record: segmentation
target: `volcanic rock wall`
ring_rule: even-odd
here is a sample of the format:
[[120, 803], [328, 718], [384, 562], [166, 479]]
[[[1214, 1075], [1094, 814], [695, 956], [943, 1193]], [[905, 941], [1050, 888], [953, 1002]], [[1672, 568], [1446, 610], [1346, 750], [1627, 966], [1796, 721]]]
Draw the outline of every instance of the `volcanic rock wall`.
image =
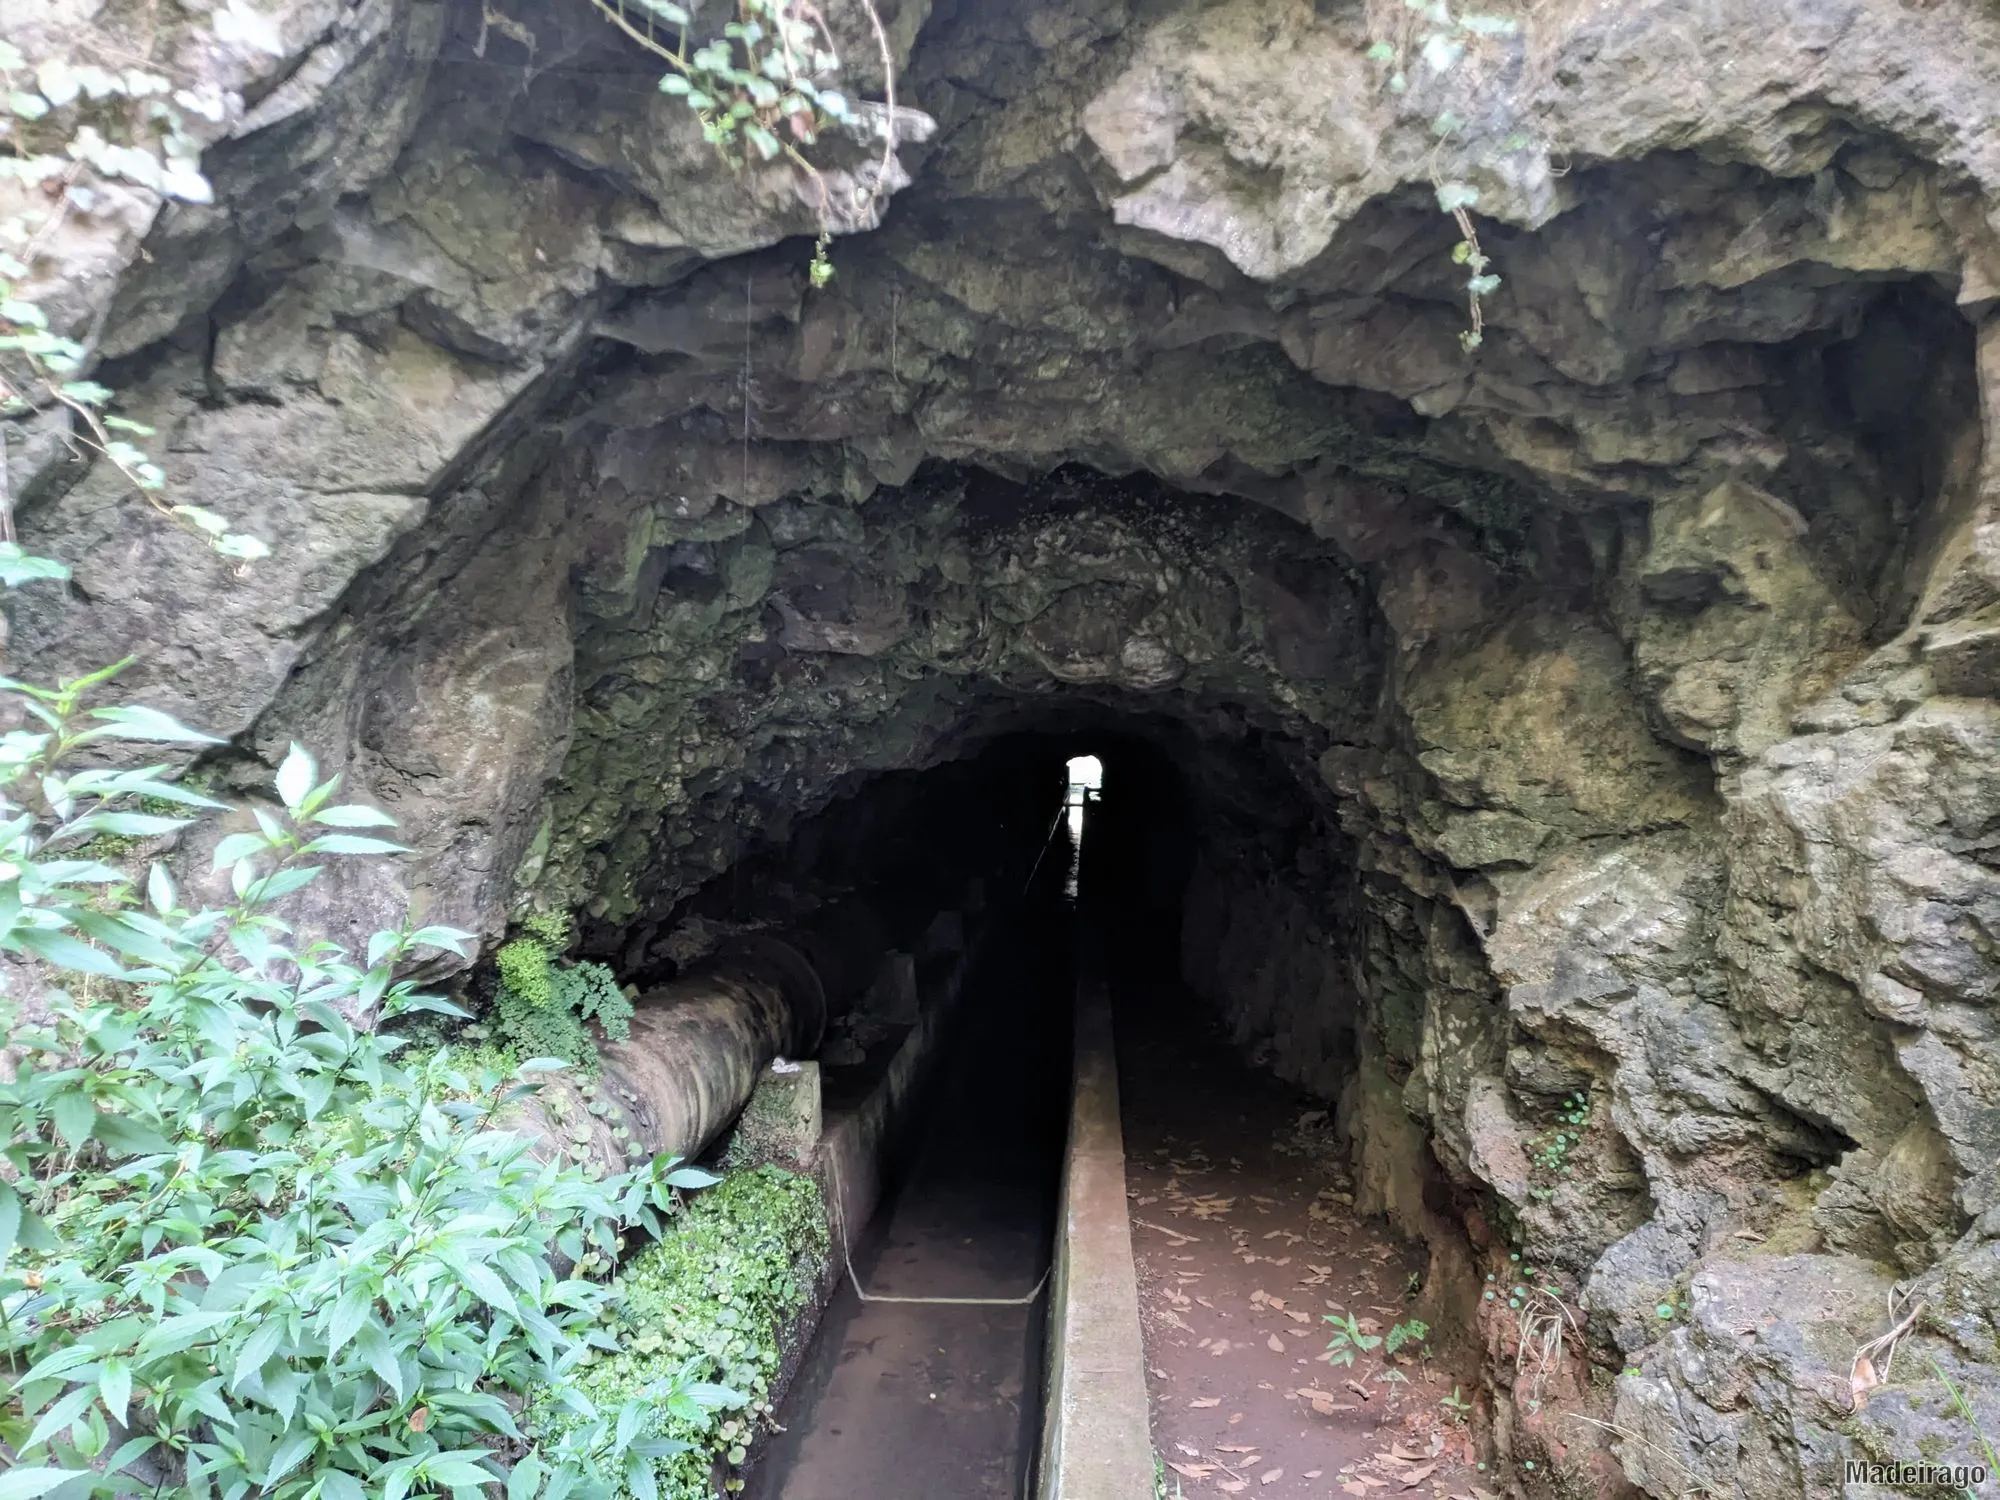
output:
[[[1191, 973], [1288, 1075], [1339, 1091], [1364, 1152], [1421, 1140], [1479, 1254], [1515, 1249], [1562, 1274], [1602, 1379], [1573, 1358], [1574, 1399], [1613, 1415], [1624, 1472], [1662, 1497], [1697, 1481], [1749, 1499], [1837, 1492], [1843, 1456], [1973, 1454], [1926, 1361], [1954, 1374], [2000, 1431], [2000, 1058], [1995, 1035], [2000, 636], [2000, 20], [1975, 0], [1539, 0], [1457, 74], [1392, 96], [1363, 54], [1397, 10], [1335, 3], [884, 5], [900, 86], [888, 170], [868, 139], [835, 143], [818, 189], [787, 165], [734, 171], [585, 0], [66, 1], [5, 27], [26, 54], [137, 55], [226, 96], [203, 158], [215, 203], [169, 205], [115, 184], [38, 241], [30, 290], [97, 350], [173, 485], [273, 549], [239, 571], [78, 457], [49, 412], [8, 424], [7, 469], [25, 540], [74, 564], [74, 586], [15, 602], [11, 670], [47, 677], [139, 648], [133, 693], [232, 740], [211, 769], [247, 787], [298, 737], [399, 818], [418, 856], [317, 888], [307, 923], [348, 935], [406, 907], [492, 935], [529, 904], [576, 906], [611, 924], [658, 913], [868, 770], [923, 766], [1019, 727], [1162, 720], [1211, 828], [1190, 911]], [[1437, 170], [1477, 186], [1480, 239], [1503, 278], [1470, 358], [1456, 229], [1431, 200]], [[1582, 1433], [1531, 1421], [1504, 1317], [1488, 1324], [1498, 1441], [1563, 1466]], [[1895, 1382], [1855, 1409], [1853, 1350], [1921, 1303]], [[810, 286], [803, 240], [832, 216], [835, 279]], [[1552, 1168], [1548, 1142], [1579, 1095], [1589, 1118]]]

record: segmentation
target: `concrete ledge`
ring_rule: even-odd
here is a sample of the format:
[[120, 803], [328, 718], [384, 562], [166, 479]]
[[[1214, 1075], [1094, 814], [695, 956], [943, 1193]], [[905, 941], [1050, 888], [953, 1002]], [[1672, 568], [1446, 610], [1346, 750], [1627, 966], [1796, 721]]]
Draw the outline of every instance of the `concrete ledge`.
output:
[[1078, 991], [1072, 1109], [1051, 1301], [1050, 1358], [1038, 1483], [1040, 1500], [1152, 1500], [1154, 1469], [1135, 1268], [1127, 1203], [1114, 1045], [1109, 1005], [1101, 983], [1085, 980]]

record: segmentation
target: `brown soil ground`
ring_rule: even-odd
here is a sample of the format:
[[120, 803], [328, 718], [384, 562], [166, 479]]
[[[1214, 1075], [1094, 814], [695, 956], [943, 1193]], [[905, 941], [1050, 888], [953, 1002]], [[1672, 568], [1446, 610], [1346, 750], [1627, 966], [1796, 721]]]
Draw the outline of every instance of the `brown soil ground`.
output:
[[[1448, 1403], [1466, 1373], [1439, 1367], [1414, 1340], [1389, 1357], [1387, 1335], [1412, 1317], [1407, 1304], [1424, 1264], [1422, 1250], [1353, 1211], [1351, 1185], [1323, 1107], [1243, 1062], [1207, 1021], [1185, 1004], [1164, 1012], [1150, 1004], [1121, 1009], [1118, 1040], [1129, 1194], [1147, 1355], [1154, 1445], [1164, 1463], [1166, 1496], [1244, 1495], [1266, 1500], [1360, 1496], [1492, 1500], [1459, 1412]], [[1328, 1315], [1351, 1316], [1364, 1339], [1383, 1340], [1345, 1366], [1324, 1358], [1335, 1331]]]

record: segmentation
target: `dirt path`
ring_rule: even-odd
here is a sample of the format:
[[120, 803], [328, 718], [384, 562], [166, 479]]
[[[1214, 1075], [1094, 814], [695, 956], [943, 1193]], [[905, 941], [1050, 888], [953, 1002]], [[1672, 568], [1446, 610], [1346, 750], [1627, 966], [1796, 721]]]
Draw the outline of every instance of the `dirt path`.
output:
[[[1267, 1074], [1252, 1070], [1196, 1015], [1128, 1004], [1119, 1016], [1121, 1092], [1155, 1447], [1166, 1464], [1166, 1496], [1252, 1495], [1262, 1500], [1355, 1496], [1491, 1498], [1450, 1399], [1455, 1379], [1427, 1358], [1405, 1305], [1424, 1258], [1379, 1223], [1358, 1219], [1326, 1114]], [[1350, 1317], [1362, 1343], [1350, 1365], [1325, 1360], [1336, 1330], [1328, 1315]], [[1395, 1356], [1386, 1346], [1400, 1324]]]

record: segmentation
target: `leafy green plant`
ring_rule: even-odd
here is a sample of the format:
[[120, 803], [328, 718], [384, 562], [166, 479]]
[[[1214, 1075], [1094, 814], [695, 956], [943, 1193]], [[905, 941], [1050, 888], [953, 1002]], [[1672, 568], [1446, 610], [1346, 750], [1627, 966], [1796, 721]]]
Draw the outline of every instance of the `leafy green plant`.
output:
[[1407, 1345], [1424, 1343], [1430, 1330], [1428, 1324], [1420, 1320], [1412, 1319], [1393, 1324], [1386, 1335], [1384, 1349], [1387, 1354], [1394, 1355]]
[[[644, 1399], [650, 1412], [639, 1432], [676, 1443], [675, 1450], [656, 1459], [651, 1476], [663, 1500], [708, 1500], [712, 1472], [743, 1464], [753, 1415], [763, 1410], [781, 1359], [778, 1335], [811, 1297], [826, 1262], [830, 1238], [825, 1207], [815, 1180], [769, 1165], [732, 1175], [695, 1201], [672, 1236], [638, 1254], [617, 1279], [618, 1304], [610, 1323], [618, 1352], [593, 1357], [576, 1375], [576, 1388], [601, 1410]], [[652, 1390], [664, 1365], [685, 1383], [680, 1396], [662, 1401]], [[546, 1420], [557, 1429], [574, 1420], [552, 1402]], [[634, 1495], [649, 1493], [627, 1479]]]
[[[550, 1060], [526, 1063], [523, 1081], [457, 1073], [444, 1055], [409, 1061], [394, 1027], [407, 1016], [456, 1010], [394, 976], [424, 950], [458, 951], [466, 935], [441, 926], [376, 933], [359, 963], [325, 942], [294, 947], [274, 904], [316, 879], [324, 856], [390, 854], [384, 813], [334, 800], [339, 778], [318, 782], [311, 758], [295, 745], [276, 775], [278, 809], [254, 808], [255, 828], [226, 836], [214, 852], [234, 899], [191, 911], [164, 865], [153, 865], [141, 896], [124, 871], [68, 852], [96, 835], [163, 835], [187, 820], [125, 809], [139, 796], [198, 811], [218, 804], [151, 767], [75, 769], [79, 755], [107, 742], [207, 742], [152, 708], [85, 705], [117, 666], [52, 689], [0, 682], [34, 727], [0, 735], [0, 946], [72, 979], [9, 1027], [22, 1058], [0, 1101], [0, 1362], [11, 1376], [0, 1409], [8, 1497], [158, 1493], [305, 1500], [477, 1494], [504, 1481], [510, 1500], [610, 1495], [625, 1475], [636, 1490], [680, 1440], [641, 1432], [658, 1402], [700, 1398], [698, 1372], [674, 1372], [613, 1410], [596, 1406], [574, 1384], [616, 1302], [615, 1289], [550, 1263], [613, 1259], [628, 1232], [660, 1233], [686, 1190], [715, 1180], [664, 1158], [606, 1180], [531, 1157], [530, 1143], [493, 1123]], [[515, 1413], [553, 1391], [565, 1416], [560, 1430], [522, 1425]], [[0, 545], [0, 581], [47, 574]]]
[[1503, 1288], [1496, 1273], [1488, 1273], [1483, 1299], [1495, 1303], [1504, 1289], [1507, 1309], [1513, 1314], [1517, 1376], [1531, 1374], [1534, 1391], [1539, 1392], [1541, 1378], [1555, 1365], [1561, 1353], [1566, 1334], [1573, 1333], [1582, 1338], [1582, 1323], [1552, 1276], [1538, 1272], [1533, 1264], [1523, 1262], [1520, 1252], [1509, 1253], [1518, 1277]]
[[[1531, 1164], [1550, 1176], [1565, 1178], [1573, 1175], [1572, 1152], [1581, 1142], [1591, 1120], [1591, 1104], [1585, 1093], [1577, 1092], [1566, 1096], [1559, 1107], [1560, 1123], [1558, 1127], [1530, 1138], [1527, 1144]], [[1553, 1196], [1553, 1188], [1543, 1184], [1530, 1191], [1538, 1201], [1546, 1201]]]
[[[1449, 0], [1403, 0], [1402, 13], [1394, 36], [1372, 42], [1366, 55], [1384, 69], [1386, 85], [1391, 94], [1404, 95], [1412, 88], [1412, 70], [1420, 68], [1422, 77], [1442, 80], [1452, 75], [1481, 42], [1517, 35], [1520, 23], [1512, 17], [1453, 8]], [[1431, 129], [1436, 141], [1431, 158], [1431, 180], [1440, 211], [1452, 217], [1461, 235], [1453, 250], [1453, 263], [1465, 269], [1469, 326], [1460, 335], [1461, 346], [1470, 355], [1483, 345], [1486, 300], [1502, 285], [1483, 249], [1469, 211], [1479, 200], [1478, 188], [1443, 169], [1443, 152], [1465, 123], [1447, 107], [1432, 118]]]
[[539, 914], [523, 921], [523, 935], [502, 946], [494, 957], [500, 980], [493, 1007], [503, 1043], [519, 1057], [557, 1057], [587, 1073], [596, 1071], [597, 1053], [585, 1024], [594, 1020], [614, 1041], [627, 1039], [633, 1008], [609, 969], [590, 961], [560, 965], [555, 955], [568, 940], [568, 919], [560, 914]]
[[1320, 1358], [1332, 1364], [1352, 1367], [1358, 1353], [1371, 1352], [1383, 1344], [1382, 1336], [1366, 1332], [1351, 1313], [1323, 1315], [1323, 1321], [1333, 1326], [1334, 1332], [1326, 1351]]
[[1438, 1405], [1447, 1411], [1457, 1425], [1464, 1426], [1472, 1408], [1472, 1403], [1462, 1396], [1460, 1387], [1455, 1385], [1451, 1394], [1441, 1399]]
[[[837, 83], [842, 64], [831, 32], [813, 0], [736, 0], [736, 15], [717, 35], [697, 44], [693, 35], [695, 5], [671, 0], [591, 0], [605, 18], [668, 65], [659, 90], [682, 99], [700, 120], [705, 140], [734, 165], [786, 156], [813, 181], [820, 196], [822, 227], [809, 269], [813, 287], [824, 287], [831, 279], [829, 205], [824, 177], [802, 153], [836, 125], [852, 125], [858, 116]], [[883, 154], [875, 192], [886, 192], [894, 149], [895, 69], [885, 30], [871, 0], [860, 0], [876, 40], [886, 83], [887, 111], [882, 122]]]

